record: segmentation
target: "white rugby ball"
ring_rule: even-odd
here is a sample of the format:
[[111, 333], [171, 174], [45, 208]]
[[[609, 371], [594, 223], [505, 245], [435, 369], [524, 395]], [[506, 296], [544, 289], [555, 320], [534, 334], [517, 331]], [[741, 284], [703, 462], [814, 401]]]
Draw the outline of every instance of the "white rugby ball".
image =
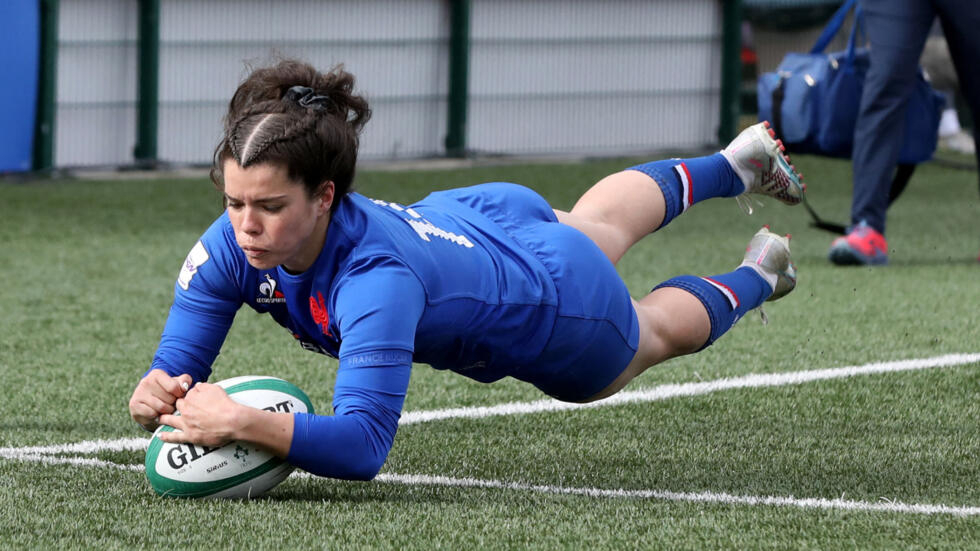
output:
[[[192, 498], [254, 498], [269, 490], [287, 478], [293, 469], [292, 465], [266, 451], [246, 442], [234, 441], [217, 448], [210, 448], [189, 444], [165, 443], [159, 437], [159, 433], [175, 431], [173, 427], [162, 424], [154, 433], [146, 453], [145, 464], [146, 475], [154, 491], [161, 496]], [[282, 379], [264, 376], [245, 376], [232, 378], [214, 383], [225, 389], [231, 399], [246, 406], [273, 411], [314, 413], [314, 409], [308, 397], [301, 389]]]

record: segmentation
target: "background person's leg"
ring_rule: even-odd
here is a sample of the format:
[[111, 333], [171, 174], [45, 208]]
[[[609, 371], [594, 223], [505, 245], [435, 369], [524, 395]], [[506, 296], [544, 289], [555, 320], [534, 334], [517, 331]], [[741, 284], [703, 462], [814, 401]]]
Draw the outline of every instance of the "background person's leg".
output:
[[[972, 126], [975, 134], [980, 114], [980, 31], [980, 2], [964, 2], [956, 0], [937, 0], [936, 6], [959, 81], [961, 93], [965, 98], [971, 112]], [[980, 165], [980, 149], [975, 149], [975, 154]]]
[[871, 45], [871, 63], [864, 86], [854, 138], [853, 163], [853, 197], [850, 222], [855, 225], [863, 221], [884, 235], [886, 214], [893, 177], [904, 134], [904, 124], [907, 102], [916, 78], [918, 63], [934, 14], [930, 2], [926, 0], [861, 0], [866, 29]]

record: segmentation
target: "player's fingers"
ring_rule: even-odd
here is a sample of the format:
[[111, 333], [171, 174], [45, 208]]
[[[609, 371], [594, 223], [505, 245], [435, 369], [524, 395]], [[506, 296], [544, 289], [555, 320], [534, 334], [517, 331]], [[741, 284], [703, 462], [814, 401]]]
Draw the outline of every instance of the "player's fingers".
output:
[[147, 405], [143, 403], [131, 405], [130, 410], [131, 416], [137, 423], [146, 427], [154, 424], [159, 414]]
[[186, 398], [181, 398], [176, 400], [175, 406], [176, 410], [181, 412], [181, 415], [187, 418], [192, 418], [195, 413], [196, 409]]
[[180, 392], [179, 396], [184, 396], [189, 389], [193, 383], [192, 377], [188, 374], [183, 374], [175, 378], [176, 382], [177, 381]]
[[168, 391], [168, 386], [172, 386], [171, 377], [165, 373], [155, 370], [140, 382], [138, 386], [135, 394], [140, 395], [151, 395], [161, 400], [172, 403], [175, 397]]
[[169, 414], [175, 412], [175, 405], [164, 401], [150, 395], [144, 402], [155, 411], [157, 415], [164, 414]]
[[[176, 398], [184, 396], [190, 385], [189, 376], [183, 375], [177, 377], [170, 377], [160, 378], [158, 381], [159, 388], [168, 395]], [[185, 376], [187, 380], [184, 379]]]
[[163, 442], [168, 443], [184, 443], [189, 441], [187, 434], [183, 432], [171, 431], [166, 432], [161, 432], [157, 435]]
[[[182, 431], [186, 429], [186, 421], [180, 415], [164, 414], [159, 416], [158, 423], [162, 425], [168, 425], [179, 431]], [[169, 430], [167, 433], [161, 433], [164, 434], [170, 434]]]
[[130, 409], [139, 404], [143, 404], [154, 411], [156, 416], [162, 413], [172, 413], [174, 410], [174, 405], [175, 399], [169, 395], [159, 396], [147, 391], [142, 391], [134, 394], [130, 402]]
[[[172, 407], [176, 400], [180, 397], [184, 395], [184, 393], [180, 386], [173, 379], [168, 377], [166, 380], [159, 380], [147, 386], [144, 393], [140, 396], [142, 400], [152, 403], [160, 402]], [[158, 412], [164, 412], [164, 409], [158, 408]]]

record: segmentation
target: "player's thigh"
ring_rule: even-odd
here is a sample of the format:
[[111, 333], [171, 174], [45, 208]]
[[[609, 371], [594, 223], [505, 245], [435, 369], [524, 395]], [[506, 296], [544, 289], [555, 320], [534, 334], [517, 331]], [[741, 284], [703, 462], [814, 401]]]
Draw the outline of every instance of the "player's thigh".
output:
[[532, 383], [551, 396], [566, 401], [582, 401], [605, 388], [622, 373], [634, 358], [639, 344], [640, 332], [633, 301], [625, 284], [612, 264], [593, 241], [574, 228], [561, 224], [547, 224], [534, 232], [540, 237], [538, 254], [554, 279], [558, 297], [557, 314], [553, 331], [536, 362], [525, 368], [519, 377]]

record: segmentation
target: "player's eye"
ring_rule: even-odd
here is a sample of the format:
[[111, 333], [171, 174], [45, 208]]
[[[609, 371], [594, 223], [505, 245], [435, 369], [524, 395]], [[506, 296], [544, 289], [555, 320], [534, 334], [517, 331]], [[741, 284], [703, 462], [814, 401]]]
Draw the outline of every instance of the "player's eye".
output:
[[276, 213], [282, 210], [283, 206], [281, 205], [265, 205], [263, 208], [266, 212], [271, 213]]

